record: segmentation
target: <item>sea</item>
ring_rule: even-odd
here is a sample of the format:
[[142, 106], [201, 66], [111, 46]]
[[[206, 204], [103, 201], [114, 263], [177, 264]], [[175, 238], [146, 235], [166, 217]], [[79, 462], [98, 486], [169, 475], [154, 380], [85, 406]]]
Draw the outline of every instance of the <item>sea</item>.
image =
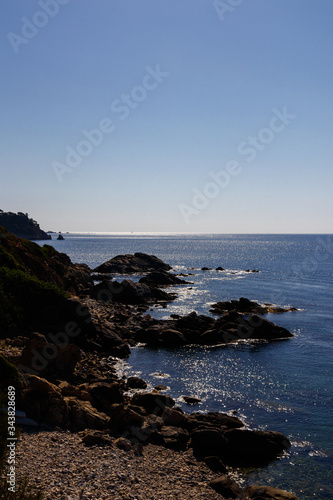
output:
[[[57, 241], [55, 236], [47, 243], [70, 256], [74, 262], [87, 264], [93, 268], [117, 255], [141, 252], [155, 255], [172, 266], [175, 273], [191, 274], [184, 278], [192, 284], [173, 287], [179, 297], [165, 307], [153, 307], [145, 313], [157, 318], [167, 318], [172, 314], [184, 315], [193, 311], [208, 315], [211, 304], [241, 297], [285, 307], [296, 307], [297, 311], [280, 314], [268, 314], [265, 318], [293, 332], [293, 338], [273, 342], [245, 341], [222, 347], [185, 347], [177, 349], [149, 349], [142, 346], [131, 348], [131, 356], [118, 367], [123, 374], [140, 376], [148, 382], [150, 389], [160, 384], [165, 384], [167, 391], [186, 412], [198, 412], [218, 411], [236, 414], [252, 429], [272, 430], [284, 433], [292, 443], [291, 450], [265, 468], [237, 470], [235, 474], [242, 485], [257, 484], [274, 486], [293, 492], [302, 500], [333, 498], [333, 380], [333, 235], [266, 235], [139, 233], [64, 233], [65, 240]], [[190, 408], [181, 397], [185, 395], [197, 397], [202, 402]], [[224, 271], [215, 271], [218, 266], [224, 267]], [[259, 270], [255, 274], [245, 270]], [[212, 268], [202, 272], [202, 267]], [[136, 282], [141, 276], [133, 276]]]

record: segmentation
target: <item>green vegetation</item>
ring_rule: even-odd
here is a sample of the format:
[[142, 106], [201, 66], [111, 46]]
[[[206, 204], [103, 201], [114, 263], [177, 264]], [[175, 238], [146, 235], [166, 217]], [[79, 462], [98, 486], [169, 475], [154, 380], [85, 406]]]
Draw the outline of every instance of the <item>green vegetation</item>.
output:
[[6, 267], [0, 267], [0, 323], [2, 327], [1, 336], [5, 336], [16, 331], [16, 329], [23, 326], [37, 318], [38, 312], [41, 308], [51, 304], [56, 304], [67, 297], [66, 293], [53, 284], [42, 281], [21, 270], [9, 269]]

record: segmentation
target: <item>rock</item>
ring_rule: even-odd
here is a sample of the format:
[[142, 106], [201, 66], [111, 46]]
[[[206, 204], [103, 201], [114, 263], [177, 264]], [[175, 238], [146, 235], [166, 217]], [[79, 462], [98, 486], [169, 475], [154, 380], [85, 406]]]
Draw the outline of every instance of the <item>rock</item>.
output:
[[193, 452], [196, 456], [204, 458], [208, 456], [216, 456], [222, 459], [225, 455], [226, 441], [219, 430], [213, 428], [211, 429], [205, 428], [207, 429], [196, 430], [191, 433], [191, 444], [193, 448]]
[[153, 271], [139, 280], [139, 283], [143, 283], [148, 285], [157, 286], [168, 286], [177, 285], [188, 284], [190, 283], [179, 278], [173, 274], [163, 271]]
[[94, 272], [103, 273], [118, 273], [122, 274], [139, 273], [154, 271], [158, 270], [167, 271], [171, 270], [171, 266], [165, 263], [160, 259], [153, 255], [149, 255], [144, 253], [136, 253], [133, 255], [129, 254], [123, 255], [119, 255], [102, 264], [94, 269]]
[[216, 268], [216, 271], [223, 271], [224, 269], [224, 268], [220, 266]]
[[185, 414], [180, 410], [172, 409], [168, 407], [166, 407], [164, 412], [162, 416], [164, 424], [167, 425], [178, 427], [187, 428], [188, 426], [188, 416]]
[[132, 376], [127, 379], [127, 388], [130, 389], [143, 389], [147, 388], [147, 383], [139, 377]]
[[90, 338], [91, 338], [100, 342], [101, 348], [108, 353], [113, 356], [121, 358], [127, 358], [130, 354], [130, 349], [127, 343], [122, 340], [119, 335], [115, 332], [112, 324], [106, 321], [101, 322], [92, 322], [91, 327], [89, 334]]
[[214, 490], [220, 494], [225, 498], [240, 499], [244, 498], [245, 500], [245, 495], [243, 491], [238, 484], [233, 481], [227, 476], [223, 475], [211, 481], [209, 484]]
[[163, 426], [160, 431], [156, 433], [159, 440], [162, 445], [168, 448], [179, 451], [181, 450], [185, 450], [189, 437], [188, 432], [182, 428], [170, 426]]
[[183, 334], [186, 339], [187, 343], [192, 344], [198, 343], [200, 338], [200, 334], [212, 328], [216, 321], [212, 318], [204, 315], [199, 315], [195, 312], [193, 312], [175, 321], [175, 329], [179, 331]]
[[160, 384], [156, 386], [155, 389], [155, 390], [160, 391], [167, 390], [168, 388], [167, 386], [163, 384]]
[[202, 267], [201, 270], [203, 271], [207, 271], [212, 269], [207, 267], [206, 267]]
[[36, 374], [44, 375], [55, 374], [60, 376], [72, 374], [76, 365], [81, 358], [80, 349], [76, 346], [72, 344], [57, 344], [49, 343], [38, 340], [31, 340], [23, 350], [19, 362], [21, 371], [25, 371]]
[[159, 337], [158, 342], [161, 347], [177, 347], [184, 346], [187, 342], [183, 334], [180, 332], [176, 330], [171, 329], [167, 329], [165, 330], [161, 330], [160, 333]]
[[141, 427], [144, 421], [144, 416], [140, 412], [140, 408], [137, 410], [135, 406], [127, 406], [123, 404], [113, 404], [109, 411], [110, 419], [110, 425], [118, 431], [122, 432], [131, 427]]
[[87, 389], [94, 402], [94, 406], [99, 410], [104, 412], [108, 412], [112, 404], [117, 403], [122, 403], [124, 400], [123, 394], [118, 382], [111, 383], [105, 382], [97, 382], [89, 385]]
[[282, 434], [278, 432], [268, 431], [256, 431], [244, 429], [234, 429], [224, 432], [224, 437], [226, 441], [226, 445], [224, 459], [225, 463], [237, 467], [253, 467], [265, 465], [277, 458], [280, 454], [291, 446], [289, 440]]
[[192, 413], [189, 417], [189, 425], [192, 430], [196, 429], [198, 426], [213, 427], [221, 430], [228, 429], [235, 429], [240, 428], [244, 426], [244, 424], [239, 418], [230, 416], [226, 414], [217, 412], [210, 412], [206, 414], [196, 413]]
[[175, 401], [171, 398], [169, 396], [157, 393], [138, 393], [133, 396], [132, 400], [132, 404], [142, 407], [146, 410], [148, 414], [153, 413], [151, 414], [162, 415], [166, 407], [174, 407]]
[[123, 437], [120, 437], [114, 441], [114, 444], [120, 449], [127, 451], [131, 450], [132, 446], [130, 441], [127, 439]]
[[229, 302], [219, 302], [212, 305], [210, 311], [214, 314], [222, 314], [226, 312], [234, 310], [238, 312], [245, 313], [249, 313], [264, 314], [266, 313], [266, 309], [256, 302], [250, 300], [242, 297], [238, 300], [232, 300]]
[[135, 283], [131, 280], [124, 280], [120, 282], [116, 281], [109, 282], [107, 281], [103, 281], [97, 285], [95, 285], [91, 291], [91, 297], [96, 298], [100, 300], [132, 305], [136, 305], [159, 302], [167, 302], [175, 299], [177, 295], [168, 293], [155, 287], [142, 283]]
[[61, 391], [62, 396], [71, 396], [75, 397], [84, 401], [90, 401], [90, 403], [93, 403], [93, 399], [89, 393], [89, 392], [84, 389], [72, 385], [65, 381], [62, 381], [58, 386]]
[[209, 456], [204, 458], [204, 461], [209, 468], [214, 472], [218, 472], [225, 473], [227, 472], [227, 469], [221, 460], [216, 456]]
[[83, 430], [87, 428], [98, 429], [105, 429], [108, 425], [110, 420], [108, 416], [94, 408], [89, 401], [83, 401], [73, 397], [65, 397], [64, 399], [66, 403], [68, 408], [69, 420], [69, 424], [71, 429], [77, 431]]
[[201, 399], [193, 397], [187, 396], [182, 396], [185, 402], [186, 403], [190, 405], [199, 404], [197, 403], [201, 402]]
[[88, 446], [99, 445], [109, 445], [109, 447], [112, 443], [110, 436], [98, 430], [87, 429], [78, 433], [81, 438], [81, 441]]
[[104, 273], [98, 274], [99, 273], [95, 274], [91, 274], [91, 279], [94, 281], [101, 281], [105, 280], [109, 281], [113, 279], [113, 276], [109, 274]]
[[245, 492], [247, 496], [251, 499], [256, 500], [300, 500], [297, 496], [293, 494], [280, 489], [275, 488], [268, 486], [264, 486], [252, 485], [245, 488]]
[[281, 339], [293, 337], [292, 333], [288, 331], [288, 330], [260, 317], [255, 315], [250, 315], [246, 321], [247, 325], [240, 328], [240, 332], [244, 334], [245, 338], [260, 339], [268, 340]]
[[51, 425], [60, 426], [65, 424], [67, 416], [67, 408], [66, 403], [59, 389], [53, 384], [42, 378], [32, 375], [25, 375], [27, 387], [22, 390], [20, 403], [22, 408], [26, 413], [27, 417], [32, 419], [40, 423], [46, 423]]

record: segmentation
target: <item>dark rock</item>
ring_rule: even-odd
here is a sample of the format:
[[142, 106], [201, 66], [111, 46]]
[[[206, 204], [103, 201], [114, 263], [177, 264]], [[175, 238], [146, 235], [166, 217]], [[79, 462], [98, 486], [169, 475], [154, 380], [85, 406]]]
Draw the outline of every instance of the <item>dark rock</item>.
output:
[[227, 415], [227, 414], [216, 412], [209, 412], [206, 414], [196, 413], [192, 413], [189, 418], [190, 426], [192, 430], [199, 426], [197, 425], [212, 426], [219, 429], [235, 429], [240, 428], [244, 426], [244, 424], [239, 418]]
[[206, 267], [202, 267], [201, 270], [203, 271], [207, 271], [212, 269], [207, 267]]
[[122, 432], [126, 430], [131, 427], [138, 427], [140, 428], [144, 420], [144, 416], [138, 412], [140, 412], [139, 408], [136, 412], [135, 406], [127, 406], [123, 404], [113, 404], [108, 413], [110, 416], [110, 422], [111, 426]]
[[120, 449], [127, 451], [131, 450], [132, 446], [130, 441], [127, 439], [123, 437], [118, 437], [114, 442], [115, 446], [116, 446]]
[[245, 494], [238, 484], [233, 481], [227, 476], [223, 475], [211, 481], [208, 485], [225, 498], [240, 499], [245, 498]]
[[44, 379], [33, 375], [25, 375], [26, 386], [22, 391], [20, 405], [22, 410], [26, 412], [27, 417], [37, 421], [39, 423], [43, 422], [52, 425], [62, 426], [65, 425], [67, 418], [67, 405], [58, 387]]
[[176, 330], [170, 329], [166, 329], [168, 330], [163, 330], [160, 332], [159, 339], [159, 345], [165, 347], [178, 347], [183, 346], [187, 343], [185, 338], [182, 333]]
[[158, 391], [161, 391], [166, 390], [169, 388], [166, 385], [162, 384], [158, 385], [154, 388]]
[[179, 451], [181, 450], [185, 450], [189, 437], [188, 432], [182, 428], [170, 426], [163, 426], [161, 430], [156, 433], [155, 437], [159, 442], [159, 443], [168, 448]]
[[227, 468], [226, 467], [220, 459], [216, 456], [209, 456], [204, 458], [204, 461], [209, 468], [214, 472], [218, 472], [225, 473], [227, 472]]
[[87, 389], [94, 402], [94, 406], [99, 410], [104, 412], [108, 412], [112, 404], [117, 403], [122, 403], [124, 400], [123, 394], [118, 382], [111, 383], [103, 382], [97, 382], [89, 385]]
[[234, 310], [238, 312], [245, 313], [249, 313], [264, 314], [266, 313], [266, 309], [256, 302], [250, 300], [242, 297], [238, 300], [234, 300], [223, 302], [219, 302], [212, 305], [210, 311], [214, 314], [222, 314], [226, 312]]
[[227, 443], [221, 432], [219, 430], [206, 428], [207, 429], [196, 430], [191, 433], [191, 442], [193, 449], [194, 454], [199, 457], [216, 456], [222, 459], [225, 455], [225, 451]]
[[258, 316], [254, 315], [250, 315], [246, 321], [247, 325], [241, 327], [241, 331], [247, 336], [245, 338], [259, 339], [270, 340], [287, 338], [294, 337], [288, 330]]
[[174, 285], [189, 284], [186, 281], [181, 279], [176, 276], [165, 271], [154, 271], [143, 277], [139, 281], [139, 283], [143, 283], [148, 285], [157, 286], [169, 286]]
[[88, 446], [99, 445], [109, 445], [109, 447], [112, 443], [110, 436], [101, 431], [97, 430], [87, 429], [83, 431], [78, 432], [82, 442]]
[[181, 318], [175, 322], [175, 329], [180, 331], [184, 336], [189, 344], [199, 343], [200, 335], [211, 328], [215, 324], [215, 320], [213, 318], [203, 315], [199, 315], [195, 312], [193, 312]]
[[101, 281], [105, 280], [109, 281], [113, 279], [113, 278], [110, 274], [102, 273], [101, 274], [97, 273], [98, 274], [91, 274], [91, 279], [94, 281]]
[[175, 299], [176, 296], [163, 291], [155, 287], [142, 283], [135, 283], [131, 280], [123, 280], [122, 282], [112, 281], [104, 281], [94, 286], [90, 293], [91, 297], [107, 302], [109, 301], [119, 303], [135, 305], [165, 301], [167, 302]]
[[138, 377], [132, 376], [127, 379], [127, 388], [130, 389], [143, 389], [147, 388], [147, 383], [143, 380]]
[[77, 364], [81, 357], [79, 347], [72, 344], [57, 344], [49, 343], [37, 340], [31, 340], [23, 350], [19, 362], [20, 370], [23, 371], [43, 376], [52, 374], [60, 376], [72, 374]]
[[225, 269], [220, 266], [216, 268], [216, 271], [222, 271]]
[[174, 408], [170, 408], [166, 407], [164, 412], [162, 416], [164, 424], [167, 425], [178, 427], [187, 428], [188, 426], [188, 415], [184, 414], [181, 410], [178, 410]]
[[165, 263], [160, 259], [155, 256], [142, 253], [136, 253], [133, 255], [129, 254], [123, 255], [119, 255], [113, 258], [94, 269], [94, 272], [105, 273], [118, 273], [122, 274], [139, 273], [161, 270], [167, 271], [171, 270], [171, 266]]
[[295, 495], [286, 491], [269, 486], [264, 486], [252, 485], [247, 487], [246, 487], [244, 491], [249, 498], [255, 500], [299, 500], [299, 498]]
[[151, 414], [162, 415], [166, 407], [173, 407], [175, 403], [173, 399], [166, 395], [161, 394], [157, 393], [138, 393], [133, 396], [132, 400], [132, 404], [140, 406], [146, 410], [148, 414], [153, 413]]
[[184, 401], [188, 404], [191, 405], [197, 404], [201, 402], [201, 399], [193, 397], [187, 396], [182, 396]]
[[107, 429], [109, 422], [109, 417], [105, 414], [99, 411], [93, 407], [89, 401], [83, 401], [73, 397], [65, 397], [64, 399], [66, 403], [68, 408], [69, 420], [69, 426], [72, 430], [77, 431], [83, 430], [87, 428], [98, 429]]
[[278, 432], [266, 431], [253, 431], [245, 429], [232, 429], [223, 433], [227, 444], [226, 446], [224, 459], [227, 464], [238, 467], [253, 467], [265, 465], [277, 458], [280, 454], [291, 446], [289, 440], [282, 434]]

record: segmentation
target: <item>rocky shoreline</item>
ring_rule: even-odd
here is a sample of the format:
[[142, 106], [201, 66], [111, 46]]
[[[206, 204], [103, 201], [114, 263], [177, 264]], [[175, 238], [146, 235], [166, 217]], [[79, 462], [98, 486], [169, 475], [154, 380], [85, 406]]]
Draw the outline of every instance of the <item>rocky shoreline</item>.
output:
[[[0, 318], [4, 326], [0, 354], [19, 369], [16, 385], [17, 408], [25, 413], [35, 431], [24, 431], [18, 444], [18, 474], [28, 474], [35, 483], [46, 487], [48, 498], [78, 499], [137, 498], [245, 498], [297, 499], [294, 495], [270, 488], [241, 489], [229, 477], [235, 467], [261, 467], [278, 458], [290, 445], [288, 438], [278, 432], [249, 430], [237, 417], [220, 413], [186, 414], [176, 406], [172, 397], [157, 390], [146, 392], [145, 380], [118, 378], [114, 367], [117, 359], [129, 357], [131, 346], [142, 343], [159, 348], [176, 348], [187, 345], [220, 345], [245, 339], [268, 341], [293, 337], [290, 332], [263, 318], [257, 304], [242, 298], [236, 306], [219, 306], [219, 319], [194, 313], [159, 321], [144, 313], [150, 305], [175, 300], [176, 294], [164, 288], [188, 284], [171, 273], [171, 267], [156, 257], [143, 254], [117, 256], [92, 271], [85, 265], [73, 264], [68, 257], [47, 246], [42, 248], [14, 237], [2, 229], [0, 244], [0, 267], [9, 284], [11, 279], [28, 284], [35, 299], [27, 305], [18, 292], [9, 297], [16, 302], [11, 319]], [[146, 274], [137, 284], [130, 280], [114, 281], [109, 274]], [[53, 459], [60, 456], [69, 468], [66, 473], [63, 465], [55, 466]], [[98, 272], [102, 279], [96, 285], [91, 276]], [[4, 378], [2, 385], [14, 381]]]

